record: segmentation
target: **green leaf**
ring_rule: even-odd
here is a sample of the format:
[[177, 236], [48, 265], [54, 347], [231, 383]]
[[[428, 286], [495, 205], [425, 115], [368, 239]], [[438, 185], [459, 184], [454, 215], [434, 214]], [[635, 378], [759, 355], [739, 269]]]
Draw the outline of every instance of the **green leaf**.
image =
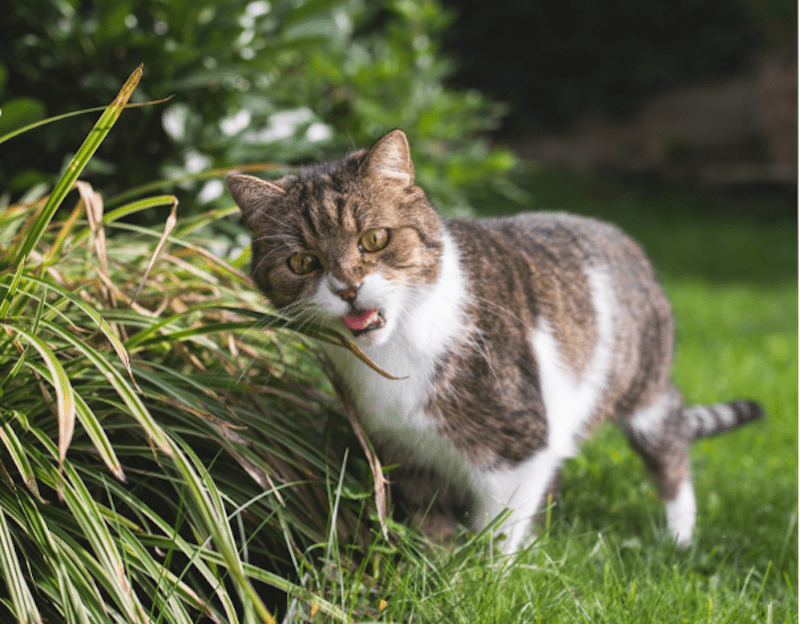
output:
[[42, 500], [33, 470], [29, 461], [27, 452], [14, 431], [8, 422], [3, 422], [0, 426], [0, 439], [9, 454], [25, 484], [38, 501]]
[[57, 293], [70, 302], [92, 319], [96, 325], [98, 330], [104, 335], [111, 345], [119, 359], [126, 369], [133, 383], [135, 384], [130, 365], [130, 357], [125, 347], [109, 324], [95, 308], [88, 304], [69, 290], [50, 280], [26, 274], [24, 280], [40, 285]]
[[43, 340], [26, 329], [14, 324], [0, 322], [2, 326], [6, 327], [23, 337], [41, 356], [49, 370], [57, 401], [57, 413], [59, 429], [59, 461], [63, 463], [73, 435], [75, 423], [75, 405], [74, 392], [69, 379], [63, 367], [53, 352]]
[[83, 534], [90, 544], [102, 568], [107, 588], [111, 589], [112, 595], [130, 621], [145, 624], [148, 619], [141, 603], [129, 581], [122, 557], [113, 538], [110, 533], [103, 513], [85, 485], [69, 463], [65, 463], [64, 467], [65, 483], [63, 489], [63, 497], [73, 516], [80, 526]]
[[0, 568], [2, 568], [6, 589], [10, 595], [15, 617], [20, 624], [35, 623], [42, 623], [43, 619], [38, 610], [18, 559], [15, 545], [10, 532], [2, 506], [0, 506]]
[[35, 247], [56, 211], [86, 165], [116, 121], [127, 103], [142, 76], [141, 64], [130, 76], [115, 99], [105, 110], [84, 142], [70, 162], [65, 172], [58, 181], [54, 190], [50, 196], [18, 253], [16, 262], [21, 263]]
[[161, 427], [154, 419], [134, 388], [130, 386], [121, 373], [105, 359], [105, 355], [93, 348], [58, 325], [43, 321], [45, 327], [71, 345], [89, 360], [101, 374], [104, 379], [112, 386], [123, 401], [132, 415], [140, 424], [148, 436], [162, 452], [169, 456], [171, 452], [171, 447], [168, 441], [168, 437]]
[[244, 605], [254, 610], [261, 621], [270, 624], [275, 624], [275, 620], [266, 607], [244, 572], [243, 564], [240, 558], [228, 523], [222, 498], [213, 480], [191, 448], [184, 445], [182, 449], [175, 441], [171, 441], [173, 445], [172, 451], [173, 459], [184, 480], [193, 502], [200, 514], [206, 529], [210, 535], [216, 550], [220, 553], [231, 576], [243, 600]]

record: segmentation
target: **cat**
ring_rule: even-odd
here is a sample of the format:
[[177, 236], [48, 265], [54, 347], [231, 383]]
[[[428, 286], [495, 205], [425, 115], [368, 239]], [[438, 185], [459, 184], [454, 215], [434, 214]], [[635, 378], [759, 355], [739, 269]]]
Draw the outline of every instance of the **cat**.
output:
[[689, 463], [689, 445], [694, 439], [719, 433], [762, 416], [761, 408], [749, 400], [687, 408], [670, 378], [673, 350], [673, 315], [642, 248], [613, 224], [564, 213], [532, 212], [511, 217], [476, 220], [441, 219], [415, 180], [406, 134], [394, 129], [368, 150], [356, 151], [343, 159], [312, 165], [272, 182], [234, 172], [225, 181], [252, 234], [252, 277], [267, 299], [285, 314], [321, 324], [350, 336], [375, 363], [401, 380], [386, 379], [341, 347], [321, 344], [351, 394], [363, 424], [388, 462], [400, 464], [390, 475], [420, 526], [432, 539], [449, 540], [454, 534], [458, 509], [466, 509], [472, 526], [478, 531], [505, 511], [500, 546], [509, 553], [520, 549], [535, 533], [533, 519], [559, 487], [560, 464], [577, 452], [577, 441], [606, 417], [613, 417], [648, 467], [665, 502], [668, 529], [679, 547], [691, 544], [696, 508]]

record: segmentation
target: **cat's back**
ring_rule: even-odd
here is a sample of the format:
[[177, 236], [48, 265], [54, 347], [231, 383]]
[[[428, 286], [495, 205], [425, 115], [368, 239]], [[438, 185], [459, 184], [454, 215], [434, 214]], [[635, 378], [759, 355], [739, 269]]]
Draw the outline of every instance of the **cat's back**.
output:
[[513, 332], [519, 324], [509, 319], [512, 315], [528, 328], [548, 327], [566, 364], [579, 377], [585, 374], [600, 344], [609, 355], [610, 366], [604, 375], [607, 381], [603, 404], [615, 413], [625, 413], [652, 389], [661, 388], [668, 380], [672, 356], [673, 324], [671, 307], [655, 277], [650, 261], [640, 245], [615, 225], [589, 217], [557, 212], [531, 212], [509, 217], [474, 220], [449, 220], [445, 225], [457, 242], [470, 291], [480, 301], [492, 301], [492, 305], [474, 313], [480, 324], [490, 328], [499, 322], [491, 312], [492, 306], [502, 306], [513, 313], [503, 316], [503, 331]]
[[585, 267], [594, 267], [612, 270], [623, 266], [653, 272], [649, 261], [641, 246], [616, 225], [596, 218], [561, 212], [528, 212], [512, 216], [477, 220], [474, 223], [509, 240], [522, 253], [535, 257], [544, 254], [552, 258], [561, 265], [577, 263]]
[[476, 287], [490, 283], [495, 286], [498, 280], [507, 282], [514, 274], [526, 274], [540, 285], [566, 289], [568, 297], [573, 289], [571, 284], [583, 289], [587, 273], [594, 271], [603, 273], [610, 278], [616, 292], [621, 298], [652, 299], [652, 305], [666, 303], [650, 262], [641, 246], [617, 226], [598, 219], [561, 212], [529, 212], [507, 217], [471, 220], [452, 219], [446, 222], [446, 226], [458, 243], [465, 269]]
[[666, 303], [650, 262], [641, 246], [616, 225], [594, 218], [560, 212], [530, 212], [507, 217], [472, 220], [449, 220], [447, 226], [454, 234], [462, 253], [462, 259], [468, 272], [482, 282], [491, 275], [507, 275], [509, 271], [523, 271], [538, 281], [546, 283], [554, 282], [571, 291], [570, 284], [582, 284], [587, 273], [600, 272], [610, 278], [617, 296], [625, 300], [631, 297], [648, 300], [650, 305], [661, 305]]

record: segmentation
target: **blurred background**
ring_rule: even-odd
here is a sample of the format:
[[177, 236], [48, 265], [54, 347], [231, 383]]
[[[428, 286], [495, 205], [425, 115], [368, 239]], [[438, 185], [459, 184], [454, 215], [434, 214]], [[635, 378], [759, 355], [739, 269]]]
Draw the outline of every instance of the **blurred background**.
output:
[[[144, 62], [144, 77], [133, 99], [140, 102], [175, 95], [167, 103], [126, 111], [83, 175], [107, 198], [140, 185], [245, 163], [299, 164], [367, 146], [389, 129], [401, 126], [409, 136], [420, 182], [446, 214], [470, 214], [474, 189], [483, 188], [524, 203], [529, 196], [509, 175], [521, 159], [581, 171], [604, 171], [636, 183], [674, 183], [722, 190], [780, 194], [793, 205], [797, 178], [797, 4], [792, 0], [499, 0], [489, 3], [477, 0], [27, 0], [6, 5], [0, 25], [0, 135], [49, 116], [109, 103], [133, 68]], [[27, 192], [50, 185], [96, 121], [95, 113], [41, 127], [3, 145], [0, 161], [0, 190], [14, 201]], [[181, 211], [200, 210], [225, 199], [220, 176], [184, 182], [172, 189], [182, 198]]]

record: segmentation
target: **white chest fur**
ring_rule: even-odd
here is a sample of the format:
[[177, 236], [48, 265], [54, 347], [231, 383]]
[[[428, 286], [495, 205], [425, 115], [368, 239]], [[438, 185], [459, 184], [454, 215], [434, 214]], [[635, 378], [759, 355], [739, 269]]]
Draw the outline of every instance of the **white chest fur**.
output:
[[451, 342], [464, 331], [463, 310], [468, 297], [467, 285], [460, 264], [457, 246], [447, 231], [443, 231], [442, 271], [435, 285], [424, 288], [406, 287], [402, 294], [397, 324], [389, 340], [382, 344], [361, 346], [365, 353], [387, 372], [405, 379], [391, 380], [382, 376], [339, 347], [323, 346], [351, 392], [363, 424], [371, 434], [408, 449], [419, 464], [434, 467], [448, 479], [462, 482], [469, 471], [461, 455], [437, 432], [435, 420], [424, 411], [438, 359], [447, 351]]

